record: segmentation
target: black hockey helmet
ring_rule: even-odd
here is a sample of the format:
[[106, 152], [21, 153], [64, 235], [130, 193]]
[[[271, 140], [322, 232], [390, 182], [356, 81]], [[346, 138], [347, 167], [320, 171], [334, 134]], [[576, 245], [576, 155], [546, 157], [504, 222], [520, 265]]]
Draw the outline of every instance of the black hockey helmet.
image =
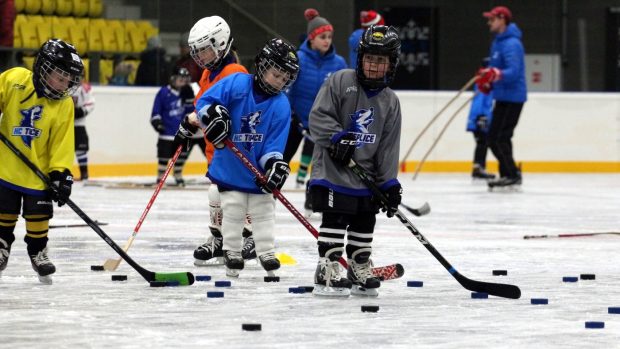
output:
[[183, 86], [188, 85], [191, 81], [191, 76], [188, 69], [184, 67], [175, 66], [170, 77], [170, 86], [175, 89], [179, 89]]
[[[61, 99], [70, 95], [79, 87], [84, 71], [84, 65], [74, 46], [59, 39], [50, 39], [43, 44], [39, 50], [33, 66], [33, 80], [35, 88], [38, 93], [50, 99]], [[51, 79], [68, 82], [67, 87], [63, 88], [59, 88], [52, 83], [50, 83]]]
[[[274, 38], [269, 40], [255, 58], [255, 65], [256, 73], [253, 78], [262, 91], [270, 95], [275, 95], [282, 91], [286, 90], [296, 79], [300, 68], [298, 58], [294, 47], [280, 38]], [[265, 81], [265, 74], [270, 68], [274, 68], [287, 76], [287, 80], [279, 87], [273, 86]]]
[[179, 66], [175, 66], [173, 69], [171, 77], [186, 77], [190, 78], [191, 77], [188, 69], [184, 67]]
[[[365, 31], [359, 44], [357, 58], [357, 64], [356, 73], [358, 80], [362, 86], [372, 89], [378, 89], [386, 87], [390, 85], [394, 78], [399, 61], [401, 42], [397, 31], [393, 26], [372, 25]], [[365, 54], [381, 55], [389, 57], [389, 65], [388, 69], [383, 77], [379, 79], [371, 79], [366, 77], [364, 73], [363, 58]]]

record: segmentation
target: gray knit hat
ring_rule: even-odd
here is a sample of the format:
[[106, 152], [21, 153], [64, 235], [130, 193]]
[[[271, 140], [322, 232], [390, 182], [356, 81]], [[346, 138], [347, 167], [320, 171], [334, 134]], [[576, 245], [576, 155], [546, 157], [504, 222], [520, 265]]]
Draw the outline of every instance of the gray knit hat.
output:
[[324, 18], [319, 16], [319, 12], [316, 9], [310, 8], [305, 10], [304, 15], [308, 22], [307, 29], [307, 34], [309, 39], [311, 40], [318, 35], [326, 31], [333, 31], [332, 25]]

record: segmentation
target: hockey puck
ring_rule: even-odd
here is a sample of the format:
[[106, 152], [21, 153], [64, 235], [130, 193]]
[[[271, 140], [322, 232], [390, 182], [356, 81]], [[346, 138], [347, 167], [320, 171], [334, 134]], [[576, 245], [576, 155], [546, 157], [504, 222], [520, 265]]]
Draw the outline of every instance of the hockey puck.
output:
[[173, 287], [180, 286], [180, 282], [178, 281], [168, 281], [167, 283], [166, 281], [166, 286], [171, 287]]
[[586, 321], [585, 324], [585, 328], [596, 329], [601, 329], [605, 327], [605, 323], [604, 322], [594, 321]]
[[127, 279], [127, 275], [112, 275], [111, 278], [112, 281], [126, 281]]
[[302, 288], [304, 289], [306, 293], [310, 293], [313, 292], [314, 288], [313, 286], [299, 286], [297, 287]]
[[576, 277], [566, 276], [568, 277], [563, 277], [562, 281], [565, 282], [573, 283], [578, 281], [578, 278]]
[[280, 282], [280, 277], [278, 276], [265, 276], [264, 278], [264, 282]]
[[507, 270], [493, 270], [492, 273], [492, 275], [497, 276], [507, 276], [508, 273]]
[[207, 294], [207, 298], [223, 298], [224, 296], [224, 292], [218, 291], [208, 291]]
[[90, 267], [91, 271], [104, 271], [104, 267], [101, 265], [91, 265]]
[[150, 287], [163, 287], [167, 286], [167, 282], [163, 281], [149, 281]]
[[207, 275], [197, 275], [196, 277], [195, 275], [195, 280], [198, 281], [209, 281], [211, 280], [211, 276]]
[[407, 281], [407, 287], [423, 287], [423, 282], [421, 281]]
[[261, 331], [262, 329], [262, 325], [260, 324], [249, 324], [245, 323], [247, 324], [242, 324], [242, 330], [247, 331]]
[[378, 312], [379, 310], [379, 306], [373, 305], [362, 305], [361, 307], [361, 311], [364, 312]]
[[581, 274], [580, 277], [581, 280], [595, 280], [595, 274]]
[[216, 286], [214, 287], [230, 287], [231, 285], [231, 281], [223, 280], [225, 281], [215, 281], [214, 285]]
[[306, 293], [306, 292], [305, 288], [299, 287], [289, 287], [289, 288], [288, 292], [291, 293], [298, 294], [302, 294]]
[[611, 314], [620, 314], [620, 307], [608, 307], [608, 313]]
[[488, 298], [488, 294], [487, 293], [477, 292], [472, 292], [471, 294], [471, 298], [474, 299], [486, 299]]
[[544, 305], [548, 304], [548, 299], [544, 298], [532, 298], [531, 300], [531, 304], [534, 305]]

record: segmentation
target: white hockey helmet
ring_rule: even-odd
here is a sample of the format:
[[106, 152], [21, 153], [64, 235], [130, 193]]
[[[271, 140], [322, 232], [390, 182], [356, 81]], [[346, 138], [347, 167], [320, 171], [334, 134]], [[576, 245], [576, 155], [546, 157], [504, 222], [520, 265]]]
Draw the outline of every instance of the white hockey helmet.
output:
[[211, 16], [203, 18], [196, 22], [190, 31], [188, 39], [188, 44], [190, 48], [190, 53], [195, 62], [202, 68], [211, 69], [216, 68], [221, 64], [222, 60], [229, 52], [233, 40], [230, 34], [230, 28], [224, 19], [218, 16]]

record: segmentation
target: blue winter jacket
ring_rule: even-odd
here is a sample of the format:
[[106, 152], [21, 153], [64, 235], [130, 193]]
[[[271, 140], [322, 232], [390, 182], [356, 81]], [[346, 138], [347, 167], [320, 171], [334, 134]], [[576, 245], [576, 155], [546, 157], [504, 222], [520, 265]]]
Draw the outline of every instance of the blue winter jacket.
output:
[[[480, 92], [475, 95], [472, 101], [468, 118], [466, 130], [471, 132], [475, 132], [477, 131], [481, 132], [488, 133], [488, 126], [487, 129], [480, 129], [477, 124], [478, 116], [483, 115], [487, 117], [487, 125], [491, 124], [492, 118], [493, 96], [492, 90], [489, 94], [484, 94]], [[478, 92], [477, 86], [474, 84], [474, 92]]]
[[293, 111], [298, 115], [306, 129], [308, 128], [308, 123], [310, 111], [319, 90], [325, 80], [333, 73], [347, 67], [344, 58], [336, 53], [333, 45], [325, 55], [321, 56], [319, 52], [311, 49], [308, 40], [305, 40], [297, 51], [299, 59], [300, 69], [297, 79], [291, 87], [286, 91]]
[[527, 100], [527, 93], [525, 75], [524, 49], [521, 40], [522, 34], [519, 28], [512, 22], [503, 33], [496, 35], [491, 47], [489, 67], [495, 67], [501, 70], [502, 76], [501, 80], [493, 83], [493, 94], [495, 100], [509, 102], [522, 103]]
[[356, 69], [357, 65], [357, 54], [359, 46], [359, 43], [365, 30], [361, 28], [354, 31], [350, 36], [348, 41], [349, 45], [349, 63], [348, 67], [352, 69]]

